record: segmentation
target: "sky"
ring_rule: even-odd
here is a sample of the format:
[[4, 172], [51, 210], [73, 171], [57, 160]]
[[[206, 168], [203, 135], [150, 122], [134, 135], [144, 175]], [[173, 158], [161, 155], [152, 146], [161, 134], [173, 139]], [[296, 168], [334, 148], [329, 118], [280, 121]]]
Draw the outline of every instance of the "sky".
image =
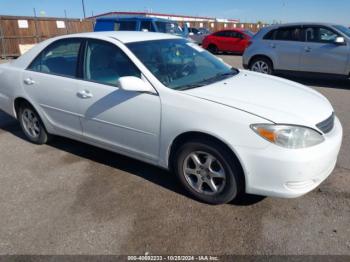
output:
[[[274, 21], [283, 22], [306, 22], [310, 21], [319, 22], [329, 22], [338, 23], [350, 26], [350, 0], [238, 0], [178, 0], [174, 1], [166, 0], [84, 0], [86, 9], [87, 16], [95, 15], [106, 12], [113, 11], [149, 11], [162, 13], [207, 16], [221, 18], [226, 18], [239, 19], [243, 22], [255, 22], [259, 21], [270, 23]], [[38, 15], [52, 17], [64, 17], [64, 10], [66, 10], [68, 17], [77, 18], [83, 18], [82, 4], [82, 0], [0, 0], [0, 15], [33, 15], [33, 8], [35, 8]]]

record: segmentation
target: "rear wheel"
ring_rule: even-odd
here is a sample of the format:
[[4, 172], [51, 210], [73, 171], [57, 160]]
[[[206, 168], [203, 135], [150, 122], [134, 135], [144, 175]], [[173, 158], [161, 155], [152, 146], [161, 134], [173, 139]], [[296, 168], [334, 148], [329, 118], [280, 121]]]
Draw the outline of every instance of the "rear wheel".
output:
[[217, 54], [218, 53], [218, 49], [216, 45], [212, 44], [211, 43], [208, 47], [209, 52], [211, 52], [213, 54]]
[[249, 69], [252, 71], [261, 73], [266, 74], [272, 75], [273, 73], [273, 66], [270, 60], [264, 57], [258, 57], [260, 58], [255, 58], [250, 64]]
[[231, 154], [223, 147], [215, 143], [209, 141], [203, 142], [199, 140], [193, 142], [189, 142], [180, 147], [176, 155], [176, 159], [175, 170], [178, 177], [187, 191], [198, 200], [211, 204], [222, 204], [230, 202], [238, 196], [243, 189], [240, 177], [240, 170], [232, 159], [228, 158]]
[[33, 143], [38, 144], [43, 144], [47, 143], [50, 137], [50, 136], [47, 132], [39, 116], [32, 106], [27, 103], [22, 103], [19, 108], [18, 113], [18, 119], [20, 123], [22, 129], [27, 139]]

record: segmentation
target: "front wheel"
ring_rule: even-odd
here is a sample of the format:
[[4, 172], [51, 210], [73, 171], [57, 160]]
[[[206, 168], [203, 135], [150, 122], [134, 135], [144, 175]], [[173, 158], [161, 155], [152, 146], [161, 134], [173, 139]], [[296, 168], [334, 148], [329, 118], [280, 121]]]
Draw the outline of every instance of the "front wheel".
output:
[[262, 58], [257, 58], [252, 61], [249, 67], [250, 70], [252, 71], [261, 73], [266, 74], [272, 75], [273, 73], [273, 68], [272, 64], [267, 58], [261, 57]]
[[242, 185], [240, 182], [239, 171], [233, 159], [228, 158], [231, 154], [223, 147], [215, 143], [198, 141], [185, 143], [178, 151], [176, 159], [175, 171], [182, 184], [188, 192], [198, 200], [211, 204], [223, 204], [231, 201], [238, 196], [242, 189]]
[[36, 144], [43, 144], [47, 143], [50, 137], [50, 136], [47, 132], [39, 116], [32, 106], [27, 103], [22, 103], [18, 111], [18, 119], [20, 123], [22, 130], [29, 141]]

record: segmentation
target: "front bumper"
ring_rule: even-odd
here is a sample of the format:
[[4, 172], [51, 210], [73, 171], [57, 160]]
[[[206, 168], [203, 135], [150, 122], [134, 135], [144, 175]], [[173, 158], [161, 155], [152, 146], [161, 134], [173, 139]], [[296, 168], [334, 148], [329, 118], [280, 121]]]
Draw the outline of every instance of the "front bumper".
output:
[[330, 133], [325, 135], [325, 141], [321, 144], [310, 148], [302, 149], [287, 149], [271, 144], [266, 148], [261, 150], [245, 148], [240, 148], [237, 150], [245, 172], [246, 182], [246, 192], [252, 194], [277, 197], [292, 198], [301, 196], [311, 191], [321, 184], [332, 172], [335, 167], [342, 141], [342, 137], [343, 133], [340, 121], [336, 117], [334, 128]]

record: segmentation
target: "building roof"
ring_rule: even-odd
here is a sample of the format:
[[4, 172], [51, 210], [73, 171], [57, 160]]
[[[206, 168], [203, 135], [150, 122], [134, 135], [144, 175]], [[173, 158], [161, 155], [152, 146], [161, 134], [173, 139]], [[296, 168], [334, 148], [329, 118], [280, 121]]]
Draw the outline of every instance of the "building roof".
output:
[[138, 16], [161, 17], [164, 18], [173, 18], [174, 20], [191, 21], [217, 21], [234, 22], [238, 23], [240, 21], [237, 19], [218, 19], [214, 17], [198, 16], [189, 16], [185, 15], [169, 14], [158, 13], [142, 12], [135, 12], [131, 11], [133, 12], [110, 12], [104, 13], [90, 17], [86, 19], [91, 19], [108, 16], [131, 16], [129, 15]]

